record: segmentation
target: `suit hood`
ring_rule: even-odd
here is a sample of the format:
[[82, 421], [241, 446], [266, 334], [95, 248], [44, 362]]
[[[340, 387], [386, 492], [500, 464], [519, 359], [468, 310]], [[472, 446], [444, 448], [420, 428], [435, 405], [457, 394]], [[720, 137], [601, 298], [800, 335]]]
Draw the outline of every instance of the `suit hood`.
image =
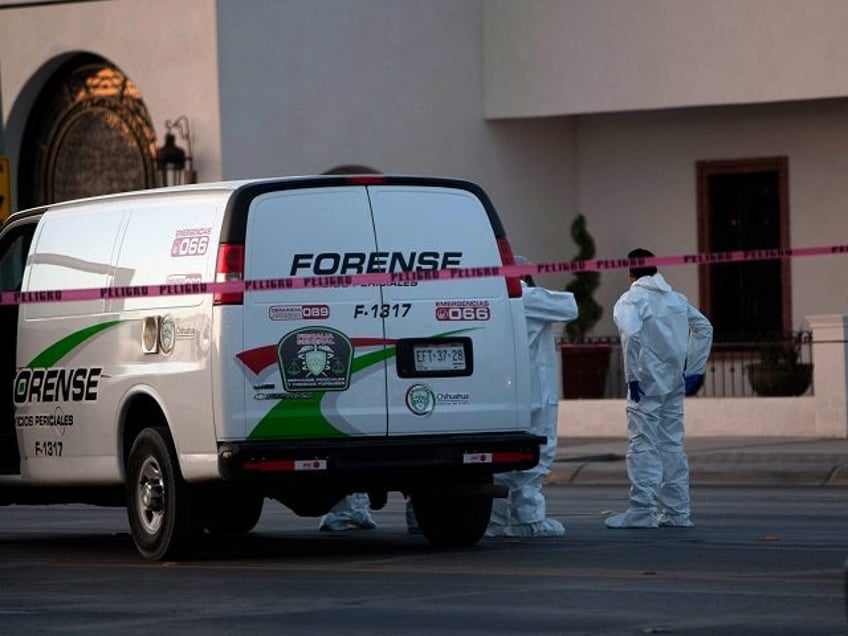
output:
[[642, 277], [632, 283], [631, 287], [642, 287], [646, 289], [667, 293], [672, 291], [672, 288], [660, 273], [655, 273], [657, 274]]

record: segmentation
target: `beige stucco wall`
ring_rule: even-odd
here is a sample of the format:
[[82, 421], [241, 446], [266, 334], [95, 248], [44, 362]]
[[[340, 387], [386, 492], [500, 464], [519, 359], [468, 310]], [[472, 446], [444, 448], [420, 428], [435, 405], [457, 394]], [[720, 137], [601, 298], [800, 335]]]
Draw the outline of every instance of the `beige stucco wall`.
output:
[[[105, 57], [125, 71], [140, 88], [160, 137], [166, 120], [184, 114], [191, 120], [196, 168], [201, 180], [318, 172], [340, 163], [364, 163], [385, 171], [433, 173], [468, 178], [486, 187], [500, 212], [516, 250], [538, 261], [568, 260], [576, 253], [567, 231], [576, 212], [586, 213], [601, 258], [616, 258], [638, 244], [664, 255], [696, 252], [695, 161], [781, 155], [789, 156], [791, 235], [794, 247], [848, 242], [846, 160], [848, 144], [848, 100], [819, 98], [848, 95], [847, 3], [842, 0], [427, 0], [343, 0], [317, 3], [300, 0], [109, 0], [0, 10], [0, 152], [16, 158], [30, 105], [52, 65], [72, 53], [86, 51]], [[798, 328], [809, 313], [848, 315], [848, 269], [843, 256], [796, 259], [793, 263], [793, 320]], [[612, 334], [611, 305], [627, 283], [623, 271], [604, 274], [599, 297], [607, 312], [595, 333]], [[697, 301], [697, 270], [690, 266], [667, 269], [668, 279]], [[812, 408], [803, 398], [788, 410], [780, 400], [773, 409], [808, 431]], [[583, 426], [600, 420], [620, 433], [622, 403], [614, 402], [597, 421], [563, 409]], [[708, 426], [727, 405], [702, 401]], [[540, 283], [559, 287], [568, 276], [539, 277]], [[760, 105], [682, 108], [701, 104], [730, 104], [749, 101]], [[615, 110], [628, 112], [572, 116], [530, 117]]]
[[[75, 51], [89, 51], [110, 59], [132, 77], [141, 90], [160, 137], [165, 120], [184, 113], [191, 119], [195, 160], [200, 180], [318, 172], [340, 163], [364, 163], [385, 171], [433, 173], [468, 178], [481, 184], [493, 197], [516, 251], [538, 261], [568, 260], [576, 254], [567, 229], [576, 213], [586, 213], [601, 258], [617, 258], [639, 244], [664, 255], [697, 251], [695, 167], [696, 160], [788, 155], [793, 246], [848, 242], [844, 215], [848, 100], [840, 99], [525, 119], [485, 120], [484, 82], [504, 57], [533, 42], [545, 55], [525, 57], [521, 75], [531, 84], [521, 97], [543, 107], [550, 95], [533, 93], [540, 86], [564, 99], [579, 95], [609, 95], [608, 107], [623, 93], [639, 101], [644, 87], [620, 82], [632, 64], [670, 65], [668, 46], [709, 52], [692, 31], [718, 16], [752, 19], [768, 12], [758, 29], [785, 35], [780, 53], [773, 53], [757, 29], [750, 43], [782, 57], [801, 46], [787, 94], [800, 95], [819, 87], [818, 97], [833, 92], [815, 80], [822, 46], [831, 41], [829, 26], [813, 46], [807, 40], [810, 28], [824, 22], [838, 26], [848, 4], [823, 0], [723, 1], [701, 3], [688, 0], [512, 2], [497, 0], [349, 0], [324, 4], [294, 0], [185, 0], [177, 5], [167, 0], [111, 0], [0, 10], [0, 86], [5, 132], [2, 151], [16, 159], [25, 118], [46, 66]], [[841, 256], [793, 261], [793, 323], [798, 328], [810, 313], [848, 313], [848, 269]], [[568, 48], [570, 30], [591, 31], [594, 35], [571, 34], [580, 42], [610, 39], [626, 16], [634, 33], [663, 24], [662, 33], [624, 38], [629, 55], [579, 55], [586, 81], [601, 76], [608, 85], [571, 85], [568, 77], [578, 62]], [[612, 334], [611, 309], [627, 280], [622, 270], [603, 274], [599, 299], [607, 310], [596, 334]], [[675, 266], [665, 273], [695, 301], [698, 297], [696, 268]], [[702, 55], [710, 73], [735, 77], [739, 66], [719, 56]], [[676, 96], [684, 92], [693, 70], [664, 76]], [[792, 35], [780, 30], [801, 3], [807, 8]], [[538, 282], [558, 288], [571, 277], [549, 275]], [[830, 59], [838, 59], [844, 44], [833, 41]], [[509, 38], [492, 38], [509, 21]], [[723, 85], [706, 83], [723, 100]]]
[[843, 72], [848, 62], [848, 4], [840, 0], [558, 0], [484, 0], [485, 112], [491, 118], [542, 116], [718, 104], [750, 103], [848, 96], [848, 76]]
[[178, 4], [168, 0], [112, 0], [104, 2], [88, 2], [0, 10], [0, 89], [4, 130], [4, 152], [17, 160], [24, 126], [35, 96], [52, 70], [72, 53], [90, 52], [105, 58], [116, 65], [134, 81], [141, 91], [158, 136], [164, 136], [164, 121], [184, 114], [189, 115], [198, 170], [208, 178], [220, 178], [220, 111], [217, 97], [218, 89], [215, 0], [181, 0]]
[[[685, 424], [687, 435], [694, 437], [709, 437], [713, 436], [814, 437], [844, 438], [846, 433], [838, 434], [832, 428], [822, 430], [816, 426], [816, 405], [814, 397], [791, 398], [771, 398], [754, 397], [750, 398], [688, 398], [685, 403]], [[561, 437], [627, 437], [625, 400], [560, 400], [557, 434]]]
[[516, 250], [538, 260], [554, 259], [561, 254], [561, 239], [567, 232], [574, 203], [573, 125], [568, 121], [526, 120], [489, 124], [484, 120], [482, 103], [481, 0], [348, 0], [340, 2], [304, 2], [297, 0], [254, 0], [219, 3], [222, 130], [225, 178], [262, 174], [313, 174], [343, 163], [365, 164], [385, 172], [436, 174], [462, 177], [480, 183], [495, 201]]
[[[578, 206], [587, 216], [597, 239], [599, 255], [619, 258], [636, 246], [646, 247], [661, 255], [697, 253], [696, 160], [784, 156], [789, 157], [790, 238], [794, 247], [848, 243], [848, 224], [844, 223], [848, 188], [848, 153], [848, 100], [823, 100], [814, 102], [688, 109], [579, 117], [577, 126], [578, 178]], [[804, 316], [817, 313], [848, 314], [848, 262], [845, 255], [799, 258], [792, 260], [792, 300], [794, 329], [805, 327]], [[607, 310], [597, 333], [615, 333], [611, 318], [612, 305], [628, 283], [623, 270], [603, 274], [599, 300]], [[687, 294], [694, 303], [698, 301], [697, 267], [688, 265], [664, 268], [668, 280]]]
[[[363, 163], [388, 172], [413, 172], [463, 177], [476, 181], [488, 191], [500, 213], [516, 250], [542, 262], [560, 257], [574, 206], [573, 122], [566, 120], [529, 120], [487, 123], [482, 115], [481, 0], [346, 0], [338, 2], [304, 2], [300, 0], [180, 0], [110, 0], [0, 11], [0, 87], [4, 130], [0, 137], [0, 151], [16, 159], [28, 110], [47, 73], [44, 66], [73, 52], [87, 51], [106, 57], [129, 75], [141, 90], [161, 140], [165, 121], [185, 113], [191, 123], [195, 164], [200, 181], [257, 176], [315, 173], [341, 163]], [[548, 284], [559, 284], [563, 277], [551, 277]]]

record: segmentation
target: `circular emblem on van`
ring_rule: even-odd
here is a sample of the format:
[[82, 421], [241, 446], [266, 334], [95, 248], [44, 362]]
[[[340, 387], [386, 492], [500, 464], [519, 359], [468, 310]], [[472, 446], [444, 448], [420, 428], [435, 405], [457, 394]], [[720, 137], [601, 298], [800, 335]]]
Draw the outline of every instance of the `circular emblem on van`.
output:
[[433, 410], [436, 402], [434, 393], [427, 385], [421, 384], [415, 384], [410, 387], [406, 393], [405, 401], [408, 408], [413, 414], [420, 416], [429, 415]]
[[173, 350], [176, 338], [176, 327], [173, 317], [169, 316], [165, 316], [160, 319], [159, 340], [159, 345], [162, 352], [167, 354]]
[[346, 391], [349, 387], [354, 348], [348, 337], [339, 331], [326, 327], [307, 327], [290, 332], [281, 339], [277, 346], [277, 358], [285, 390], [289, 392], [316, 391]]

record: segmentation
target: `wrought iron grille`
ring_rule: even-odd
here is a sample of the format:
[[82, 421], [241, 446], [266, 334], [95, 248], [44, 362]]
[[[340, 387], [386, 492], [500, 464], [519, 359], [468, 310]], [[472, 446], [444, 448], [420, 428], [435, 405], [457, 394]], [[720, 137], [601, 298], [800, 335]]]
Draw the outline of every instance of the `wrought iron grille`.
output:
[[[812, 368], [812, 333], [808, 331], [795, 331], [790, 333], [736, 334], [725, 334], [715, 339], [707, 365], [704, 384], [695, 397], [752, 397], [772, 395], [813, 395]], [[583, 340], [580, 344], [559, 342], [563, 353], [563, 387], [571, 387], [571, 393], [563, 391], [566, 399], [626, 398], [626, 382], [624, 377], [620, 341], [616, 335]], [[590, 374], [598, 373], [581, 364], [567, 361], [566, 352], [586, 351], [608, 351], [608, 365], [602, 378], [600, 391], [590, 395], [586, 388]], [[767, 375], [765, 369], [778, 369], [773, 375], [778, 377], [765, 385], [762, 376]], [[574, 395], [575, 387], [584, 394]]]

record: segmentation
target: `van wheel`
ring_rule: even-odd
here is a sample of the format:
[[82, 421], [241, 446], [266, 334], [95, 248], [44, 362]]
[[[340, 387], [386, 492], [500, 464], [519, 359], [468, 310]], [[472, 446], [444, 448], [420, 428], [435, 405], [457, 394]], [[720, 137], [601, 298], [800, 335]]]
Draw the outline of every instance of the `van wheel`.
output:
[[151, 428], [142, 430], [134, 441], [130, 453], [127, 466], [127, 509], [132, 536], [137, 549], [144, 558], [150, 560], [174, 559], [185, 555], [192, 543], [203, 531], [203, 503], [199, 489], [193, 488], [182, 479], [170, 439], [165, 432]]
[[206, 521], [206, 529], [212, 534], [242, 534], [250, 532], [256, 525], [260, 519], [264, 503], [264, 496], [248, 491], [233, 489], [214, 490], [209, 494]]
[[456, 548], [473, 546], [483, 537], [490, 519], [492, 507], [492, 497], [480, 495], [463, 495], [440, 493], [417, 492], [412, 494], [412, 505], [421, 532], [431, 545], [441, 548]]

